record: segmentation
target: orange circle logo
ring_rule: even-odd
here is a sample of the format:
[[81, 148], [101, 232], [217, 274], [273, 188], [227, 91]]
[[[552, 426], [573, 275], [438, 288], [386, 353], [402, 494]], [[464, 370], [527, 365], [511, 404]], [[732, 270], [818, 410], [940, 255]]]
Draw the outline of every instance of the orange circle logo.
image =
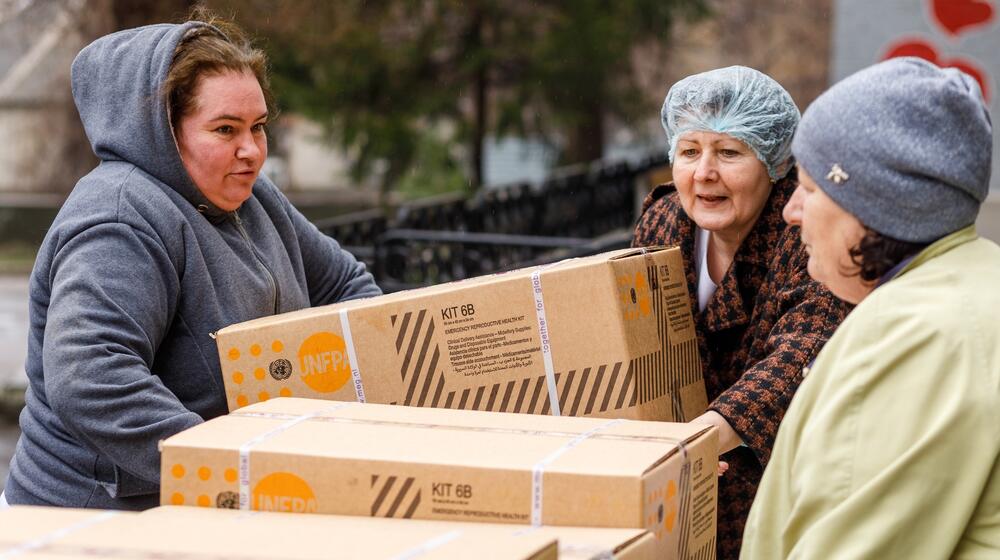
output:
[[277, 472], [264, 477], [255, 487], [252, 492], [253, 506], [254, 510], [302, 513], [314, 513], [318, 510], [315, 496], [310, 486], [302, 479], [294, 474], [283, 472]]
[[645, 273], [640, 271], [633, 275], [623, 275], [618, 277], [618, 284], [623, 307], [625, 320], [632, 320], [648, 316], [652, 312], [651, 299], [651, 291]]
[[328, 393], [336, 391], [343, 387], [351, 376], [351, 369], [344, 341], [341, 337], [329, 332], [319, 332], [311, 336], [304, 341], [299, 349], [298, 356], [303, 374], [303, 381], [313, 390], [320, 393]]
[[678, 510], [677, 497], [677, 484], [671, 479], [666, 487], [664, 505], [666, 510], [663, 517], [663, 523], [664, 527], [668, 533], [673, 531], [677, 520]]

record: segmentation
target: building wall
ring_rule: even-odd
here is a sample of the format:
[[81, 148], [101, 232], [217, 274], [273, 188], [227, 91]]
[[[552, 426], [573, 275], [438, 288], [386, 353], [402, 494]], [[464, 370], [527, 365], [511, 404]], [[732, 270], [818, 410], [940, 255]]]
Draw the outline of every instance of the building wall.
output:
[[0, 147], [0, 194], [34, 195], [66, 194], [80, 176], [96, 164], [71, 97], [70, 84], [70, 66], [78, 51], [93, 39], [110, 29], [108, 0], [51, 0], [26, 3], [24, 8], [0, 20]]

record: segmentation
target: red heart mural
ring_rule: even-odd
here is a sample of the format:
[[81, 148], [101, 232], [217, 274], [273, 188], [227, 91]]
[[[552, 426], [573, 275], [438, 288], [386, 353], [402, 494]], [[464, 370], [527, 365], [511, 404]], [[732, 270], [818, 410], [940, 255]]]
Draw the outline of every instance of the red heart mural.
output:
[[932, 14], [939, 24], [953, 36], [957, 35], [966, 28], [988, 23], [994, 19], [994, 10], [991, 4], [982, 0], [932, 0]]
[[891, 44], [882, 60], [898, 57], [913, 56], [927, 60], [943, 68], [950, 67], [956, 68], [976, 79], [979, 84], [985, 99], [988, 104], [990, 96], [986, 74], [973, 63], [961, 58], [954, 58], [946, 60], [940, 58], [939, 54], [933, 46], [918, 38], [907, 38]]

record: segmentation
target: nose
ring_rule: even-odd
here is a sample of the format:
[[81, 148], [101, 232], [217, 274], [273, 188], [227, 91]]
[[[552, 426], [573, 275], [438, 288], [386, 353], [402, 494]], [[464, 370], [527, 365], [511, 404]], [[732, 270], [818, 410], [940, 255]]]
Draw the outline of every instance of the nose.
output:
[[249, 160], [254, 163], [261, 158], [262, 152], [261, 148], [258, 144], [252, 133], [248, 132], [246, 134], [242, 134], [236, 148], [236, 158], [243, 160]]
[[783, 218], [788, 225], [798, 226], [802, 226], [803, 205], [805, 196], [805, 192], [802, 186], [798, 186], [784, 208], [782, 214]]
[[712, 154], [705, 151], [699, 157], [693, 178], [696, 182], [701, 183], [712, 182], [718, 179], [718, 173], [716, 165], [716, 161]]

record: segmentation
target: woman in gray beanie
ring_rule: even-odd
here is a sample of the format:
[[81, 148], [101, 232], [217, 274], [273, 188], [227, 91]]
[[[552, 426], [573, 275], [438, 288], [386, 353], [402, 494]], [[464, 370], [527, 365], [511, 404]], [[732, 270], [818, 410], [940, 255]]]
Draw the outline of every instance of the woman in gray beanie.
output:
[[788, 223], [799, 224], [809, 255], [809, 273], [839, 297], [857, 305], [819, 355], [788, 410], [746, 528], [742, 558], [1000, 558], [1000, 306], [1000, 246], [976, 236], [974, 221], [988, 190], [992, 148], [991, 122], [976, 81], [954, 69], [943, 70], [923, 60], [907, 58], [889, 60], [857, 73], [832, 87], [806, 111], [792, 146], [799, 165], [800, 186], [784, 211]]
[[806, 272], [807, 257], [799, 239], [798, 229], [783, 222], [781, 213], [797, 182], [789, 145], [800, 114], [788, 93], [772, 78], [747, 67], [734, 66], [691, 76], [675, 84], [667, 95], [660, 115], [669, 144], [674, 183], [657, 186], [646, 199], [633, 242], [635, 246], [674, 245], [681, 247], [696, 325], [710, 410], [693, 421], [711, 423], [720, 429], [721, 454], [729, 469], [719, 482], [717, 557], [724, 560], [739, 555], [743, 527], [781, 419], [801, 379], [801, 371], [844, 318], [846, 307]]

